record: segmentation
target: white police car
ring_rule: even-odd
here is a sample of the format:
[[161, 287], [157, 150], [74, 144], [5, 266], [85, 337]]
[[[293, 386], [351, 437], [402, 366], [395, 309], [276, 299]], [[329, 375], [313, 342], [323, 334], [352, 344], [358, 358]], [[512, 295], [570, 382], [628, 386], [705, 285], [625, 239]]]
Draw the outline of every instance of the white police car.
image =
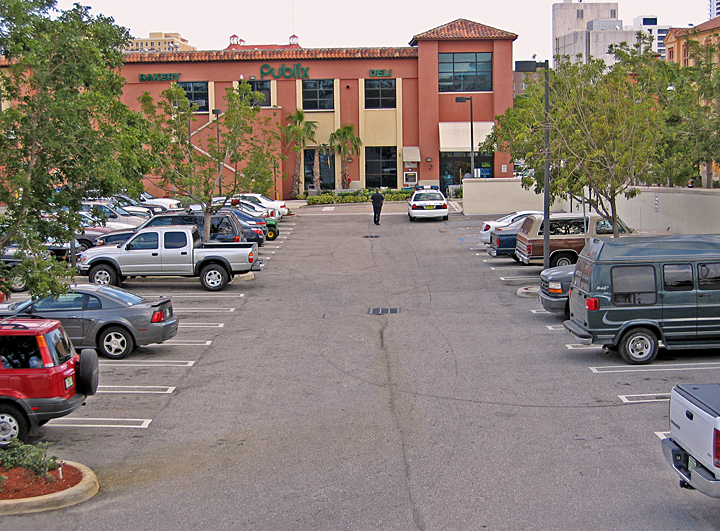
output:
[[448, 204], [446, 198], [439, 190], [439, 186], [417, 186], [413, 194], [408, 201], [408, 215], [411, 222], [419, 218], [441, 218], [444, 220], [448, 220]]

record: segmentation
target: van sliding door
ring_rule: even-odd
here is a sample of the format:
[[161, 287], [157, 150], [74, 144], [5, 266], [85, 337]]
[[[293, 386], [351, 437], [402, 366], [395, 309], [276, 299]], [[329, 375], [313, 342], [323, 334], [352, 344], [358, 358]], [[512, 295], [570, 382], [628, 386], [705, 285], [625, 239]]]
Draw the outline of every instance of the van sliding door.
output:
[[666, 264], [662, 266], [663, 281], [661, 295], [663, 311], [662, 326], [665, 340], [667, 344], [678, 341], [694, 341], [698, 333], [697, 325], [698, 303], [694, 280], [692, 263], [683, 264]]

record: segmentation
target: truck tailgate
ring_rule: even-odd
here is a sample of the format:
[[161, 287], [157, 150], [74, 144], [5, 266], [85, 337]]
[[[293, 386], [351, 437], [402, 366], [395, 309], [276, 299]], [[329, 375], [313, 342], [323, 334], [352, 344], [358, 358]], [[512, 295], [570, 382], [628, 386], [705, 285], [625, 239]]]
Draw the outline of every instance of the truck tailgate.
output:
[[720, 384], [682, 384], [673, 388], [670, 406], [670, 426], [672, 438], [682, 447], [688, 451], [706, 467], [716, 475], [720, 475], [720, 469], [714, 465], [713, 454], [714, 431], [718, 425], [720, 417]]

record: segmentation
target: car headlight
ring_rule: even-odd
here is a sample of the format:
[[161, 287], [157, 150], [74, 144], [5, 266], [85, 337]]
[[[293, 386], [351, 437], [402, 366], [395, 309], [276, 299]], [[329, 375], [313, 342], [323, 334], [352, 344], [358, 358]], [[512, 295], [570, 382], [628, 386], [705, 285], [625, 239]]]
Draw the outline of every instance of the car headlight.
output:
[[553, 293], [562, 293], [562, 282], [552, 281], [548, 283], [548, 287], [549, 291]]

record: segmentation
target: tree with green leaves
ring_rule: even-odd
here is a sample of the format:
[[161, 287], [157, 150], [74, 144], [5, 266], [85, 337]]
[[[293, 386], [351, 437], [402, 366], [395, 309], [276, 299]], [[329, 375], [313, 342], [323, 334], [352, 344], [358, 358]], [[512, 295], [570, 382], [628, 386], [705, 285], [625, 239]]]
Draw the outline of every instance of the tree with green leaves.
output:
[[[200, 206], [205, 218], [203, 240], [209, 242], [211, 216], [235, 194], [256, 189], [267, 191], [279, 164], [280, 150], [280, 135], [272, 117], [263, 115], [257, 102], [262, 100], [262, 94], [253, 91], [247, 82], [242, 82], [236, 87], [227, 88], [224, 97], [226, 110], [206, 126], [208, 134], [192, 137], [190, 132], [197, 108], [196, 104], [189, 102], [183, 88], [174, 83], [162, 93], [157, 103], [147, 91], [138, 98], [145, 116], [152, 125], [147, 142], [152, 157], [157, 184], [163, 189], [188, 198]], [[222, 188], [222, 201], [214, 200]], [[229, 171], [231, 178], [225, 177]]]
[[302, 169], [304, 148], [309, 144], [315, 143], [315, 136], [318, 126], [317, 121], [306, 120], [304, 111], [298, 108], [295, 113], [290, 113], [287, 118], [289, 122], [285, 129], [286, 146], [291, 146], [291, 150], [295, 153], [295, 161], [293, 177], [290, 193], [291, 199], [295, 199], [300, 193], [302, 186], [303, 176]]
[[[618, 62], [608, 68], [603, 60], [591, 58], [585, 63], [565, 57], [558, 58], [556, 69], [551, 73], [550, 110], [550, 127], [551, 197], [573, 195], [581, 198], [588, 189], [587, 198], [600, 214], [612, 222], [617, 236], [617, 200], [621, 195], [630, 198], [638, 194], [633, 184], [652, 180], [658, 155], [657, 134], [664, 124], [655, 89], [651, 84], [639, 81], [636, 74], [637, 66], [633, 62], [638, 54], [643, 54], [642, 60], [649, 60], [649, 54], [644, 48], [633, 51], [625, 45], [622, 49], [628, 53], [627, 58], [618, 53]], [[521, 160], [534, 171], [525, 179], [525, 187], [535, 185], [536, 191], [542, 191], [544, 176], [543, 130], [544, 118], [544, 92], [541, 84], [531, 86], [525, 96], [517, 99], [514, 106], [500, 117], [493, 133], [483, 148], [510, 152], [515, 160]]]
[[345, 124], [329, 135], [329, 144], [331, 149], [341, 157], [341, 188], [345, 189], [349, 188], [349, 176], [348, 159], [353, 155], [359, 154], [362, 147], [362, 142], [360, 138], [355, 135], [355, 129], [353, 124]]
[[72, 9], [56, 13], [54, 0], [4, 0], [0, 6], [0, 100], [7, 102], [0, 111], [0, 199], [7, 207], [0, 217], [0, 250], [16, 243], [22, 265], [17, 270], [27, 279], [31, 294], [59, 293], [67, 289], [62, 280], [75, 272], [66, 264], [46, 259], [46, 241], [70, 242], [80, 226], [79, 205], [89, 190], [99, 196], [111, 195], [123, 189], [142, 190], [142, 175], [149, 169], [149, 162], [142, 148], [146, 124], [140, 115], [131, 111], [121, 101], [124, 80], [120, 74], [123, 63], [121, 50], [130, 38], [127, 29], [115, 25], [111, 18], [91, 15], [88, 8], [76, 4]]

